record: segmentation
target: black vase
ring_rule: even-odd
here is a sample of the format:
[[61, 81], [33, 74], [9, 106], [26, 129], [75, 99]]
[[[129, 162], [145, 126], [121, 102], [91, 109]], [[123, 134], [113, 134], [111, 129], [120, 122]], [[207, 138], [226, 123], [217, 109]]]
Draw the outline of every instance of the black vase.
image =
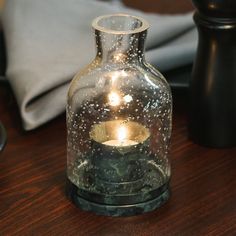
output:
[[204, 146], [217, 147], [229, 147], [236, 146], [236, 0], [192, 0], [197, 9], [194, 15], [194, 19], [198, 29], [199, 37], [198, 47], [193, 69], [192, 76], [190, 83], [190, 101], [189, 124], [189, 135], [192, 140]]

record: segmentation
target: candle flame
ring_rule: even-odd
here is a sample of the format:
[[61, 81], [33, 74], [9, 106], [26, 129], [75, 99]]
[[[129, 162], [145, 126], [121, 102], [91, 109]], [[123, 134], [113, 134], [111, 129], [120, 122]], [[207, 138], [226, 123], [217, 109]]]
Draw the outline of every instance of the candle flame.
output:
[[127, 130], [124, 126], [120, 126], [118, 129], [118, 140], [120, 141], [124, 141], [127, 137]]

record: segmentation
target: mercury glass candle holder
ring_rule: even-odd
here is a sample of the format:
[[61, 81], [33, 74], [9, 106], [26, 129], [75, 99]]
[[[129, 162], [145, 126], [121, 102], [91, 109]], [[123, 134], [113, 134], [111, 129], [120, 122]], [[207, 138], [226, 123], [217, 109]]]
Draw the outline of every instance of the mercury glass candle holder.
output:
[[101, 16], [95, 19], [92, 24], [95, 31], [97, 54], [92, 63], [76, 75], [71, 83], [68, 94], [67, 111], [67, 128], [68, 132], [67, 143], [67, 174], [69, 182], [69, 195], [73, 202], [82, 209], [94, 212], [98, 214], [115, 216], [134, 215], [154, 210], [163, 204], [169, 197], [170, 166], [168, 156], [172, 124], [172, 101], [170, 89], [164, 77], [155, 69], [146, 62], [144, 56], [144, 43], [149, 25], [143, 18], [122, 14]]

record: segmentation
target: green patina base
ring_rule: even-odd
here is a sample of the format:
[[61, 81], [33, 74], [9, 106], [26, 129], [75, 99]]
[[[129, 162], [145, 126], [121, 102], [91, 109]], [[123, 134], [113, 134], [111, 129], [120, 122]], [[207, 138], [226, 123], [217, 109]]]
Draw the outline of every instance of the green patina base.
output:
[[[170, 193], [168, 184], [163, 185], [160, 189], [154, 192], [159, 194], [155, 196], [155, 197], [147, 201], [131, 204], [132, 200], [132, 195], [127, 198], [129, 204], [112, 204], [112, 198], [109, 204], [104, 204], [86, 199], [77, 193], [81, 193], [81, 190], [79, 189], [73, 184], [68, 179], [67, 190], [67, 194], [71, 201], [77, 206], [82, 209], [86, 211], [90, 211], [94, 212], [99, 215], [114, 216], [129, 216], [141, 214], [147, 212], [153, 211], [161, 206], [169, 199]], [[142, 197], [142, 193], [140, 193], [140, 200]], [[125, 202], [124, 198], [121, 202]], [[96, 200], [96, 197], [93, 199]], [[135, 203], [135, 198], [134, 201]]]

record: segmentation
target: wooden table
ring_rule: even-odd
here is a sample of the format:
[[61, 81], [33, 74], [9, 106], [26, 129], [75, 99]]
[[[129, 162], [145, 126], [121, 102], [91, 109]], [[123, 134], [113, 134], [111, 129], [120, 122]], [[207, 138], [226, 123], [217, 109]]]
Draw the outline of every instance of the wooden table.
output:
[[[166, 204], [156, 211], [135, 217], [117, 218], [97, 216], [92, 213], [84, 212], [77, 208], [65, 198], [66, 162], [66, 137], [65, 114], [34, 131], [26, 132], [22, 130], [20, 118], [15, 99], [9, 85], [0, 83], [0, 118], [8, 131], [8, 145], [0, 157], [0, 235], [100, 235], [104, 236], [147, 235], [177, 235], [181, 236], [188, 235], [236, 235], [236, 148], [219, 150], [206, 148], [197, 145], [188, 140], [186, 103], [187, 97], [186, 91], [174, 91], [174, 121], [171, 150], [172, 170], [172, 178], [171, 182], [172, 194], [171, 198]], [[182, 11], [190, 9], [192, 5], [187, 5], [185, 10], [183, 6], [188, 0], [166, 1], [161, 1], [156, 1], [155, 7], [160, 4], [162, 12], [168, 12], [168, 4], [172, 5], [172, 9]], [[139, 7], [142, 1], [137, 1]], [[173, 8], [174, 3], [177, 8]]]

